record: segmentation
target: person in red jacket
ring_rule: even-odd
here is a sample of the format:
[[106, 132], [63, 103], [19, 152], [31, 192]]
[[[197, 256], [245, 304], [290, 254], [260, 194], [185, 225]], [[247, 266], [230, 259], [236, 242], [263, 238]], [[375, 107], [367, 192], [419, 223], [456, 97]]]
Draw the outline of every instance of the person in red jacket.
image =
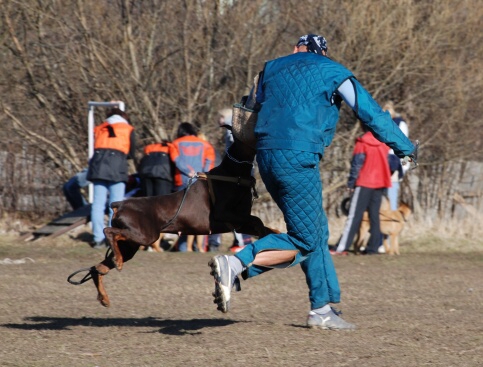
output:
[[385, 189], [391, 187], [391, 175], [388, 161], [389, 147], [375, 138], [371, 132], [366, 130], [363, 125], [364, 134], [360, 137], [356, 139], [348, 182], [348, 188], [352, 193], [348, 217], [340, 240], [339, 241], [336, 251], [330, 252], [335, 255], [347, 254], [347, 251], [350, 247], [358, 230], [364, 213], [367, 209], [369, 215], [370, 221], [371, 234], [365, 254], [377, 254], [381, 239], [379, 212], [383, 194]]

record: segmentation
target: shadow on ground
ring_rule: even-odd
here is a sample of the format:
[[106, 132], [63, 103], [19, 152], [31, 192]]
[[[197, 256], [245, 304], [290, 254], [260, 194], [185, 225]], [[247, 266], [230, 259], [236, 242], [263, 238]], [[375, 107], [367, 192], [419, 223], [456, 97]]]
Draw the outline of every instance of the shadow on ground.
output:
[[161, 320], [149, 317], [145, 318], [83, 318], [47, 317], [37, 316], [35, 317], [28, 317], [24, 320], [36, 323], [10, 324], [6, 324], [0, 325], [0, 327], [10, 328], [24, 330], [69, 330], [74, 327], [82, 326], [87, 327], [145, 327], [160, 328], [159, 333], [169, 335], [176, 335], [195, 334], [201, 330], [207, 328], [222, 327], [245, 321], [238, 321], [223, 319], [201, 319], [179, 320]]

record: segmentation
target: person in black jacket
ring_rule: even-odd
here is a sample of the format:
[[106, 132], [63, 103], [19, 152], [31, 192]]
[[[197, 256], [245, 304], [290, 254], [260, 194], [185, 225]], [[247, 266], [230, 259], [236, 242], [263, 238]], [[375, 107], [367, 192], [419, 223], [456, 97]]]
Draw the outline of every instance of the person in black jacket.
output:
[[107, 119], [101, 124], [94, 129], [94, 153], [89, 162], [89, 166], [87, 179], [93, 183], [94, 189], [94, 197], [91, 212], [91, 219], [93, 234], [93, 240], [92, 247], [98, 249], [105, 247], [105, 239], [103, 231], [105, 225], [104, 218], [105, 204], [108, 197], [109, 209], [109, 226], [113, 213], [110, 204], [116, 201], [120, 201], [124, 199], [126, 183], [129, 179], [127, 158], [135, 158], [135, 141], [134, 128], [130, 125], [128, 115], [123, 111], [118, 108], [112, 108], [107, 113]]
[[140, 162], [138, 169], [139, 177], [140, 175], [142, 188], [144, 196], [154, 196], [170, 194], [173, 190], [173, 164], [170, 159], [169, 152], [171, 148], [171, 143], [164, 139], [161, 143], [157, 143], [146, 145], [144, 148], [144, 155]]
[[[149, 144], [144, 147], [144, 155], [139, 164], [138, 171], [141, 181], [142, 194], [146, 196], [151, 196], [166, 195], [173, 192], [173, 180], [174, 164], [171, 160], [169, 155], [171, 147], [171, 143], [164, 139], [161, 143], [157, 143]], [[163, 251], [160, 244], [164, 234], [161, 233], [159, 239], [151, 247], [157, 252], [161, 252]]]

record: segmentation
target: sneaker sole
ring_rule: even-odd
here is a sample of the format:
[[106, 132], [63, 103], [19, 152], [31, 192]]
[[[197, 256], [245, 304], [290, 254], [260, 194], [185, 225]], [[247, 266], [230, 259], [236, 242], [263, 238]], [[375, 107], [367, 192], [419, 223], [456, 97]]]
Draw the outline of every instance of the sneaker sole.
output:
[[[220, 281], [221, 277], [221, 270], [218, 262], [216, 258], [212, 258], [208, 264], [212, 270], [210, 274], [214, 276], [215, 284], [215, 292], [212, 294], [214, 298], [214, 302], [218, 305], [217, 309], [224, 313], [226, 313], [229, 311], [230, 301], [227, 297], [223, 286], [222, 286]], [[227, 291], [230, 292], [230, 290]]]
[[358, 328], [355, 327], [351, 328], [342, 328], [332, 327], [325, 325], [311, 325], [307, 324], [307, 327], [310, 329], [330, 330], [337, 331], [354, 331]]
[[[346, 322], [347, 326], [348, 327], [344, 327], [340, 326], [339, 327], [327, 325], [325, 322], [321, 323], [316, 320], [311, 319], [310, 317], [307, 321], [307, 327], [313, 329], [331, 330], [338, 331], [354, 331], [356, 328], [356, 326]], [[318, 316], [323, 319], [323, 316]], [[342, 318], [341, 321], [343, 321]]]
[[307, 325], [308, 328], [313, 329], [329, 330], [331, 329], [325, 326], [317, 325]]
[[355, 328], [332, 328], [327, 326], [317, 325], [307, 325], [308, 328], [313, 329], [329, 330], [336, 331], [354, 331], [357, 329]]

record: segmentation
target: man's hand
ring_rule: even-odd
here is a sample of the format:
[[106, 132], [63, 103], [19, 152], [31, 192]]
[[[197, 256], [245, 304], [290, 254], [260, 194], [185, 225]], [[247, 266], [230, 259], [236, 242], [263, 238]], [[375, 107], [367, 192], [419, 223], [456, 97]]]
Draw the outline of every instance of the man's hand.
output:
[[402, 165], [410, 164], [409, 165], [409, 170], [411, 170], [417, 168], [418, 164], [417, 159], [418, 159], [419, 141], [420, 140], [416, 140], [414, 143], [415, 148], [413, 152], [409, 155], [404, 157], [402, 161]]

